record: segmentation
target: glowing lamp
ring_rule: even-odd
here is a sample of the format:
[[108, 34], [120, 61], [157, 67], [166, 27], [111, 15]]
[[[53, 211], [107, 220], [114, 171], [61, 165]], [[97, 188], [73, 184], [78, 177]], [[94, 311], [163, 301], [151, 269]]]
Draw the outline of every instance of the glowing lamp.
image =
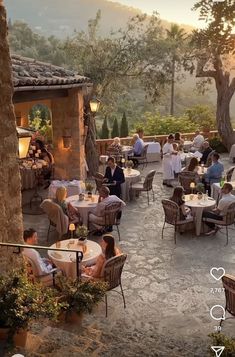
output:
[[21, 159], [26, 158], [29, 150], [30, 140], [31, 142], [31, 136], [29, 137], [20, 137], [18, 138], [19, 142], [19, 158]]
[[100, 100], [99, 100], [95, 97], [91, 100], [90, 101], [90, 108], [91, 112], [95, 113], [98, 112], [100, 104]]

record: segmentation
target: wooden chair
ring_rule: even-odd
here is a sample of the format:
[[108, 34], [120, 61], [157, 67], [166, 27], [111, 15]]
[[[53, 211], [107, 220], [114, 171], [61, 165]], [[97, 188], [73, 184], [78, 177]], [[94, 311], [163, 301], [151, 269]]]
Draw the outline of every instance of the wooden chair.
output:
[[34, 283], [36, 282], [40, 282], [41, 283], [45, 286], [55, 286], [55, 275], [60, 271], [56, 268], [54, 268], [48, 273], [42, 274], [40, 275], [38, 271], [38, 267], [36, 266], [35, 262], [23, 253], [24, 262], [26, 267], [27, 275], [29, 280]]
[[69, 223], [69, 219], [67, 215], [65, 215], [61, 207], [50, 199], [45, 199], [41, 204], [40, 206], [47, 215], [49, 220], [49, 225], [47, 235], [47, 240], [48, 242], [50, 231], [51, 233], [51, 227], [54, 227], [59, 234], [59, 239], [65, 234], [68, 232]]
[[[98, 225], [105, 228], [112, 226], [116, 226], [118, 234], [119, 240], [120, 242], [120, 233], [119, 229], [121, 212], [121, 204], [120, 202], [116, 202], [114, 203], [110, 203], [105, 206], [104, 215], [101, 223], [97, 223], [97, 225]], [[88, 229], [91, 222], [90, 219], [90, 214], [94, 214], [95, 213], [89, 212], [88, 217]], [[102, 218], [100, 217], [96, 216], [98, 217], [96, 218]]]
[[137, 183], [131, 184], [130, 190], [137, 192], [147, 192], [148, 206], [149, 204], [149, 191], [152, 191], [153, 197], [153, 202], [155, 198], [154, 196], [153, 185], [153, 181], [156, 171], [157, 170], [151, 170], [146, 176], [144, 180], [144, 182]]
[[104, 176], [102, 173], [97, 172], [93, 177], [95, 181], [96, 185], [96, 192], [100, 192], [99, 191], [103, 184]]
[[[103, 267], [101, 274], [101, 275], [106, 283], [107, 282], [108, 286], [107, 290], [109, 291], [112, 290], [122, 295], [123, 300], [124, 308], [126, 308], [126, 304], [123, 290], [121, 281], [121, 277], [123, 269], [127, 256], [126, 254], [122, 254], [111, 258], [106, 261]], [[107, 292], [105, 295], [106, 313], [106, 318], [108, 314], [108, 307]], [[115, 288], [119, 287], [120, 285], [121, 292], [114, 290]]]
[[180, 185], [183, 187], [186, 194], [190, 194], [191, 192], [190, 184], [193, 182], [195, 183], [195, 185], [197, 184], [198, 174], [194, 172], [188, 171], [181, 171], [178, 176]]
[[148, 166], [147, 156], [148, 144], [144, 146], [141, 156], [130, 156], [131, 161], [133, 159], [138, 161], [138, 165], [143, 165], [143, 169]]
[[233, 166], [227, 170], [226, 173], [227, 181], [230, 182], [231, 182], [231, 181], [235, 167], [235, 166]]
[[223, 276], [222, 279], [223, 286], [225, 290], [225, 295], [226, 301], [225, 312], [227, 311], [232, 317], [225, 318], [225, 320], [221, 319], [220, 324], [221, 327], [224, 320], [225, 321], [226, 319], [233, 318], [235, 317], [235, 277], [226, 274], [226, 275]]
[[189, 219], [185, 220], [179, 220], [180, 207], [174, 202], [170, 200], [166, 199], [162, 199], [162, 204], [165, 216], [164, 218], [164, 222], [162, 230], [162, 240], [163, 238], [163, 234], [165, 226], [166, 223], [174, 226], [174, 239], [176, 245], [176, 239], [177, 227], [188, 224], [189, 223], [194, 222], [194, 221], [193, 217]]
[[227, 209], [227, 213], [223, 216], [223, 220], [218, 220], [210, 218], [204, 217], [203, 218], [203, 222], [207, 222], [214, 223], [219, 226], [227, 228], [226, 229], [226, 245], [228, 245], [228, 227], [234, 224], [235, 218], [235, 203], [231, 203], [228, 207]]

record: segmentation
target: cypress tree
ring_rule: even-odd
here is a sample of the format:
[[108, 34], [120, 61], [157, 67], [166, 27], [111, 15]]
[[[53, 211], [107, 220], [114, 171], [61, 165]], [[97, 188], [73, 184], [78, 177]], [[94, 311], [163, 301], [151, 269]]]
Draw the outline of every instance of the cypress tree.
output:
[[129, 135], [129, 131], [128, 124], [125, 112], [124, 112], [122, 117], [120, 131], [120, 137], [127, 137]]
[[109, 130], [107, 122], [107, 116], [105, 116], [102, 126], [101, 131], [100, 138], [103, 139], [108, 139], [109, 137]]
[[115, 137], [119, 137], [119, 130], [117, 118], [115, 118], [113, 124], [113, 126], [111, 136], [113, 138]]

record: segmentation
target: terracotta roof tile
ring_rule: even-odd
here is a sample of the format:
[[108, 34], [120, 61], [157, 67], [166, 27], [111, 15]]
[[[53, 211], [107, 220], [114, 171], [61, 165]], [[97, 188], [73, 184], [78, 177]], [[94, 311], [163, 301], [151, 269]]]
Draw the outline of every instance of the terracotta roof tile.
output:
[[32, 59], [13, 54], [11, 56], [13, 72], [13, 82], [15, 88], [21, 87], [44, 86], [79, 84], [91, 84], [91, 80], [89, 78], [79, 75], [74, 72], [70, 70], [47, 63], [42, 62]]

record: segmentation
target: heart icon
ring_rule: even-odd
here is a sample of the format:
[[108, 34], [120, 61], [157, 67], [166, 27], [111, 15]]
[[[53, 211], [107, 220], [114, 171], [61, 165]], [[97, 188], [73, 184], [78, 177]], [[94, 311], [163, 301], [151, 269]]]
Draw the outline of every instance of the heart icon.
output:
[[225, 269], [222, 267], [218, 267], [220, 268], [213, 267], [210, 271], [210, 275], [217, 281], [219, 281], [225, 274]]

